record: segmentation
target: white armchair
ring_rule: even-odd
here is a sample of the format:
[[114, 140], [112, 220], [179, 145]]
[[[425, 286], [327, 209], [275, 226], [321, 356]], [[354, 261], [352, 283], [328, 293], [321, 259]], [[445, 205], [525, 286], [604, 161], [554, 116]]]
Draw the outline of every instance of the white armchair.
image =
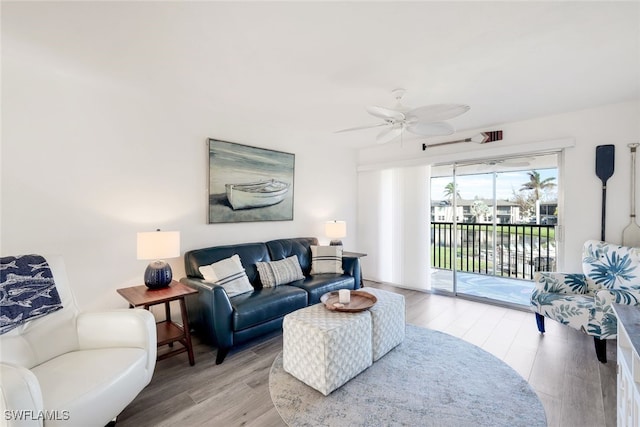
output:
[[105, 426], [125, 408], [151, 380], [155, 366], [157, 349], [155, 320], [152, 314], [143, 309], [117, 309], [101, 312], [79, 312], [68, 282], [62, 257], [47, 256], [48, 261], [63, 308], [39, 318], [24, 323], [0, 336], [0, 424], [5, 422], [10, 426]]

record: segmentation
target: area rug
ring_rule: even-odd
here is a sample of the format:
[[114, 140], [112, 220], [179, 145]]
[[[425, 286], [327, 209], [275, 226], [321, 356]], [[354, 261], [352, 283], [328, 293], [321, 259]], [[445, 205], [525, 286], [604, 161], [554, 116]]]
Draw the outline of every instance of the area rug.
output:
[[271, 368], [269, 382], [271, 398], [281, 417], [290, 427], [307, 426], [450, 426], [458, 427], [473, 426], [546, 426], [545, 411], [535, 392], [519, 374], [496, 357], [474, 345], [447, 334], [407, 324], [405, 341], [366, 370], [326, 397], [284, 371], [282, 365], [282, 352], [277, 356]]

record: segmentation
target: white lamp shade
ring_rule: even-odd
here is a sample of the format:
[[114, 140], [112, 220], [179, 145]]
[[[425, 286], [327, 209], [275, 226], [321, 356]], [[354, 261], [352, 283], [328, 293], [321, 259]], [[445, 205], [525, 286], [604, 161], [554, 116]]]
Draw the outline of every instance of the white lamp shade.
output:
[[180, 231], [155, 231], [153, 232], [137, 232], [137, 259], [142, 260], [157, 260], [180, 257]]
[[346, 221], [328, 221], [325, 225], [325, 233], [327, 237], [334, 239], [339, 239], [347, 236], [346, 229]]

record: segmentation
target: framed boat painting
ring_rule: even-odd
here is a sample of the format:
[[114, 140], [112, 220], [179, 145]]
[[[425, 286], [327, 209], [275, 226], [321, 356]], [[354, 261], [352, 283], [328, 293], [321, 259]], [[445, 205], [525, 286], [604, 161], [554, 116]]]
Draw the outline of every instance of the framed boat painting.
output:
[[213, 139], [209, 139], [209, 197], [208, 201], [209, 223], [221, 223], [293, 220], [294, 182], [295, 158], [294, 154], [271, 150]]

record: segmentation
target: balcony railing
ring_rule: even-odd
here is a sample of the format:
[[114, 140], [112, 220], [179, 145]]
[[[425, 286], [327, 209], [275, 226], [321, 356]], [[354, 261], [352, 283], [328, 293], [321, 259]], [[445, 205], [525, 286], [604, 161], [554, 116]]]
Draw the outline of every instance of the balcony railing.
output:
[[531, 280], [536, 271], [555, 271], [555, 225], [514, 224], [500, 224], [496, 225], [484, 223], [458, 223], [455, 229], [458, 247], [455, 257], [453, 252], [454, 238], [454, 228], [452, 222], [431, 222], [431, 249], [432, 267], [451, 270], [455, 259], [457, 270], [484, 274]]

